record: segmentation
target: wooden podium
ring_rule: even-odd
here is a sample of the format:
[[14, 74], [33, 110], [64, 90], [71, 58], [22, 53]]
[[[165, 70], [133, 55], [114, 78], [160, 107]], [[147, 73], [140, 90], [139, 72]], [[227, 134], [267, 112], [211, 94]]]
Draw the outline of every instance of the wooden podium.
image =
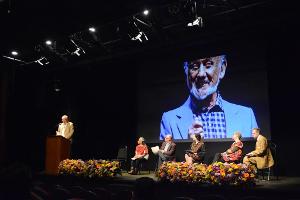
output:
[[46, 140], [46, 153], [45, 166], [45, 170], [46, 174], [53, 175], [57, 175], [58, 173], [58, 168], [60, 161], [61, 161], [65, 159], [70, 158], [70, 145], [71, 145], [69, 140], [61, 136], [48, 136]]

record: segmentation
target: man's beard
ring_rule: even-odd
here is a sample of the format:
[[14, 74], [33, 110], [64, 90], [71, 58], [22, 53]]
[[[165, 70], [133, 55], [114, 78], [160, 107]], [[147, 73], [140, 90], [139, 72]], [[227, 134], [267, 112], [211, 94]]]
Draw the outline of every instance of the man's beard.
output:
[[197, 87], [195, 83], [192, 83], [192, 88], [190, 90], [190, 94], [194, 96], [197, 100], [203, 100], [207, 98], [209, 96], [216, 92], [219, 84], [219, 79], [218, 82], [213, 86], [209, 86], [208, 88], [204, 89], [197, 89]]

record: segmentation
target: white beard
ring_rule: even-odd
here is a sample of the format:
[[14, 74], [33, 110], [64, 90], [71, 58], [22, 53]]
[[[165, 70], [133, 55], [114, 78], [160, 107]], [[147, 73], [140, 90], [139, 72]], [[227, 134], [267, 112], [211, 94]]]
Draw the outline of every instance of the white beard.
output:
[[211, 95], [216, 92], [219, 84], [219, 79], [218, 81], [214, 86], [210, 86], [206, 89], [197, 89], [196, 85], [194, 84], [196, 83], [192, 83], [192, 88], [190, 90], [190, 94], [191, 94], [198, 100], [202, 100], [206, 99], [209, 95]]

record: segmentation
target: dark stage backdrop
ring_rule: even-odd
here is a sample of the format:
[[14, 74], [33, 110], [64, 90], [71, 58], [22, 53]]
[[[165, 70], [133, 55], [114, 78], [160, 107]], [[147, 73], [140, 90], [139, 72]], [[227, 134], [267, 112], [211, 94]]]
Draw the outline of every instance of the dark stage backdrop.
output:
[[[256, 115], [257, 122], [265, 134], [270, 138], [270, 133], [267, 80], [265, 57], [265, 44], [259, 36], [249, 41], [242, 35], [238, 37], [215, 40], [205, 42], [197, 41], [187, 44], [183, 44], [146, 51], [142, 51], [130, 56], [122, 56], [106, 61], [95, 61], [80, 65], [72, 66], [68, 68], [57, 66], [55, 68], [35, 66], [25, 66], [17, 68], [14, 76], [13, 89], [9, 101], [9, 131], [12, 133], [7, 135], [9, 159], [21, 159], [39, 169], [44, 169], [45, 143], [47, 135], [54, 135], [62, 114], [68, 114], [75, 127], [74, 138], [72, 148], [74, 158], [91, 159], [110, 159], [116, 157], [119, 146], [126, 145], [129, 149], [129, 156], [133, 156], [136, 139], [140, 136], [144, 136], [149, 144], [158, 142], [160, 120], [162, 112], [175, 107], [183, 103], [188, 94], [183, 70], [182, 61], [190, 57], [215, 55], [226, 53], [228, 57], [228, 66], [225, 79], [220, 83], [223, 98], [239, 104], [252, 107]], [[224, 150], [228, 148], [228, 143], [221, 143]], [[210, 154], [213, 155], [217, 150], [210, 149]], [[190, 141], [185, 141], [188, 146]], [[54, 91], [59, 87], [60, 91]]]
[[[8, 158], [13, 160], [17, 159], [31, 164], [38, 169], [43, 169], [44, 165], [46, 136], [50, 135], [54, 135], [63, 114], [67, 114], [74, 125], [75, 129], [72, 148], [74, 158], [91, 159], [106, 159], [116, 157], [119, 146], [122, 145], [134, 146], [134, 140], [136, 132], [136, 78], [134, 65], [128, 66], [129, 61], [121, 58], [115, 61], [98, 63], [71, 68], [57, 68], [57, 69], [34, 67], [30, 66], [22, 67], [16, 69], [14, 85], [12, 95], [10, 99], [9, 125], [11, 134], [7, 134], [8, 146]], [[58, 86], [61, 90], [58, 92], [54, 91]], [[59, 80], [59, 85], [53, 84]]]
[[[258, 125], [266, 137], [271, 140], [268, 87], [267, 64], [267, 56], [266, 51], [267, 45], [266, 40], [255, 38], [241, 37], [228, 38], [224, 40], [210, 42], [200, 45], [201, 39], [183, 48], [171, 52], [165, 51], [145, 59], [139, 63], [138, 72], [138, 133], [143, 136], [150, 142], [158, 142], [160, 134], [160, 123], [163, 112], [177, 108], [185, 102], [189, 94], [186, 82], [186, 78], [183, 67], [183, 62], [187, 60], [226, 54], [228, 64], [225, 76], [221, 81], [219, 85], [219, 90], [222, 98], [230, 102], [252, 108]], [[250, 131], [244, 134], [244, 139], [251, 138]], [[230, 137], [227, 139], [206, 139], [209, 140], [220, 141], [231, 140]]]
[[[42, 170], [44, 166], [45, 140], [47, 135], [54, 134], [62, 114], [68, 114], [75, 125], [74, 141], [73, 145], [76, 157], [84, 159], [95, 158], [112, 158], [116, 156], [117, 148], [121, 145], [128, 145], [131, 156], [138, 136], [146, 136], [150, 146], [161, 142], [150, 143], [151, 137], [158, 141], [159, 129], [159, 124], [162, 112], [180, 105], [185, 100], [187, 93], [182, 66], [182, 61], [191, 56], [208, 56], [226, 53], [228, 57], [228, 67], [226, 76], [221, 84], [221, 88], [223, 97], [233, 102], [252, 107], [256, 114], [257, 122], [266, 134], [272, 133], [272, 141], [277, 144], [278, 167], [281, 175], [299, 175], [300, 170], [295, 169], [294, 164], [297, 160], [296, 155], [299, 138], [298, 127], [300, 110], [297, 101], [297, 94], [299, 90], [298, 55], [300, 51], [299, 32], [295, 28], [298, 24], [298, 13], [283, 8], [289, 4], [280, 5], [274, 14], [269, 24], [255, 18], [252, 25], [245, 23], [244, 29], [232, 26], [216, 31], [209, 31], [205, 38], [201, 37], [191, 43], [174, 45], [171, 37], [169, 47], [156, 48], [134, 54], [117, 57], [113, 57], [109, 62], [99, 61], [91, 61], [79, 66], [55, 66], [42, 67], [37, 65], [33, 66], [15, 66], [10, 63], [1, 62], [1, 120], [0, 136], [1, 152], [7, 160], [14, 160], [27, 163], [34, 169]], [[208, 142], [208, 150], [212, 156], [215, 151], [225, 150], [231, 142]], [[268, 126], [268, 104], [261, 103], [262, 99], [268, 100], [268, 91], [270, 95], [271, 130]], [[187, 148], [191, 141], [182, 142], [178, 151], [179, 156], [183, 156], [181, 149]], [[54, 92], [54, 80], [60, 80], [62, 91]], [[244, 144], [251, 149], [249, 142], [253, 145], [252, 141], [248, 141]], [[4, 67], [11, 70], [7, 73], [3, 71]], [[154, 99], [149, 99], [154, 96], [154, 92], [158, 92]], [[267, 65], [267, 77], [265, 71], [265, 65]], [[171, 94], [174, 99], [169, 100]], [[238, 82], [242, 79], [248, 81]], [[267, 62], [264, 60], [267, 54]]]

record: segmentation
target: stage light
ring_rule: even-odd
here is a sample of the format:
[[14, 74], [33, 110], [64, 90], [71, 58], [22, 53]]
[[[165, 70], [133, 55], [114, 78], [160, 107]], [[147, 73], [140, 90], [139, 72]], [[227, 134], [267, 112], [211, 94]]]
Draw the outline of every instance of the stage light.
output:
[[197, 27], [203, 27], [203, 18], [199, 16], [198, 17], [197, 8], [197, 2], [194, 0], [187, 0], [184, 6], [185, 14], [186, 17], [189, 22], [188, 24], [187, 22], [187, 26], [190, 27], [196, 26]]
[[61, 81], [60, 80], [56, 80], [56, 78], [53, 82], [53, 88], [55, 92], [60, 92], [62, 88], [61, 87]]
[[90, 27], [88, 30], [93, 33], [97, 31], [96, 30], [94, 27]]
[[16, 56], [18, 55], [18, 52], [16, 51], [11, 51], [11, 55]]
[[46, 65], [47, 65], [51, 62], [48, 61], [46, 57], [41, 57], [41, 58], [35, 61], [33, 61], [43, 66]]
[[202, 17], [198, 17], [192, 22], [187, 24], [187, 26], [191, 27], [192, 26], [196, 26], [203, 27], [203, 21]]
[[[80, 48], [87, 49], [95, 47], [105, 48], [102, 43], [101, 38], [100, 29], [99, 31], [97, 27], [90, 27], [85, 30], [86, 31], [81, 31], [73, 34], [69, 36], [69, 38], [73, 44], [77, 47], [79, 46]], [[76, 42], [76, 45], [73, 43]], [[85, 53], [84, 51], [81, 52]]]
[[149, 9], [148, 11], [147, 9], [143, 11], [143, 14], [147, 16], [149, 13]]
[[60, 88], [56, 88], [55, 86], [54, 91], [56, 92], [60, 92], [62, 90]]
[[52, 45], [52, 41], [50, 40], [46, 40], [45, 43], [47, 45]]
[[148, 41], [148, 37], [146, 36], [145, 32], [141, 30], [138, 26], [136, 22], [139, 22], [137, 18], [133, 17], [133, 18], [129, 23], [128, 35], [131, 40], [135, 41], [137, 40], [142, 43]]
[[145, 41], [145, 40], [148, 41], [148, 39], [145, 33], [141, 31], [136, 35], [136, 36], [131, 38], [131, 40], [139, 40], [140, 43], [141, 41], [141, 43]]
[[85, 52], [83, 48], [78, 45], [71, 39], [69, 40], [75, 45], [76, 49], [75, 51], [71, 52], [71, 55], [75, 55], [80, 56], [81, 54], [85, 54]]

